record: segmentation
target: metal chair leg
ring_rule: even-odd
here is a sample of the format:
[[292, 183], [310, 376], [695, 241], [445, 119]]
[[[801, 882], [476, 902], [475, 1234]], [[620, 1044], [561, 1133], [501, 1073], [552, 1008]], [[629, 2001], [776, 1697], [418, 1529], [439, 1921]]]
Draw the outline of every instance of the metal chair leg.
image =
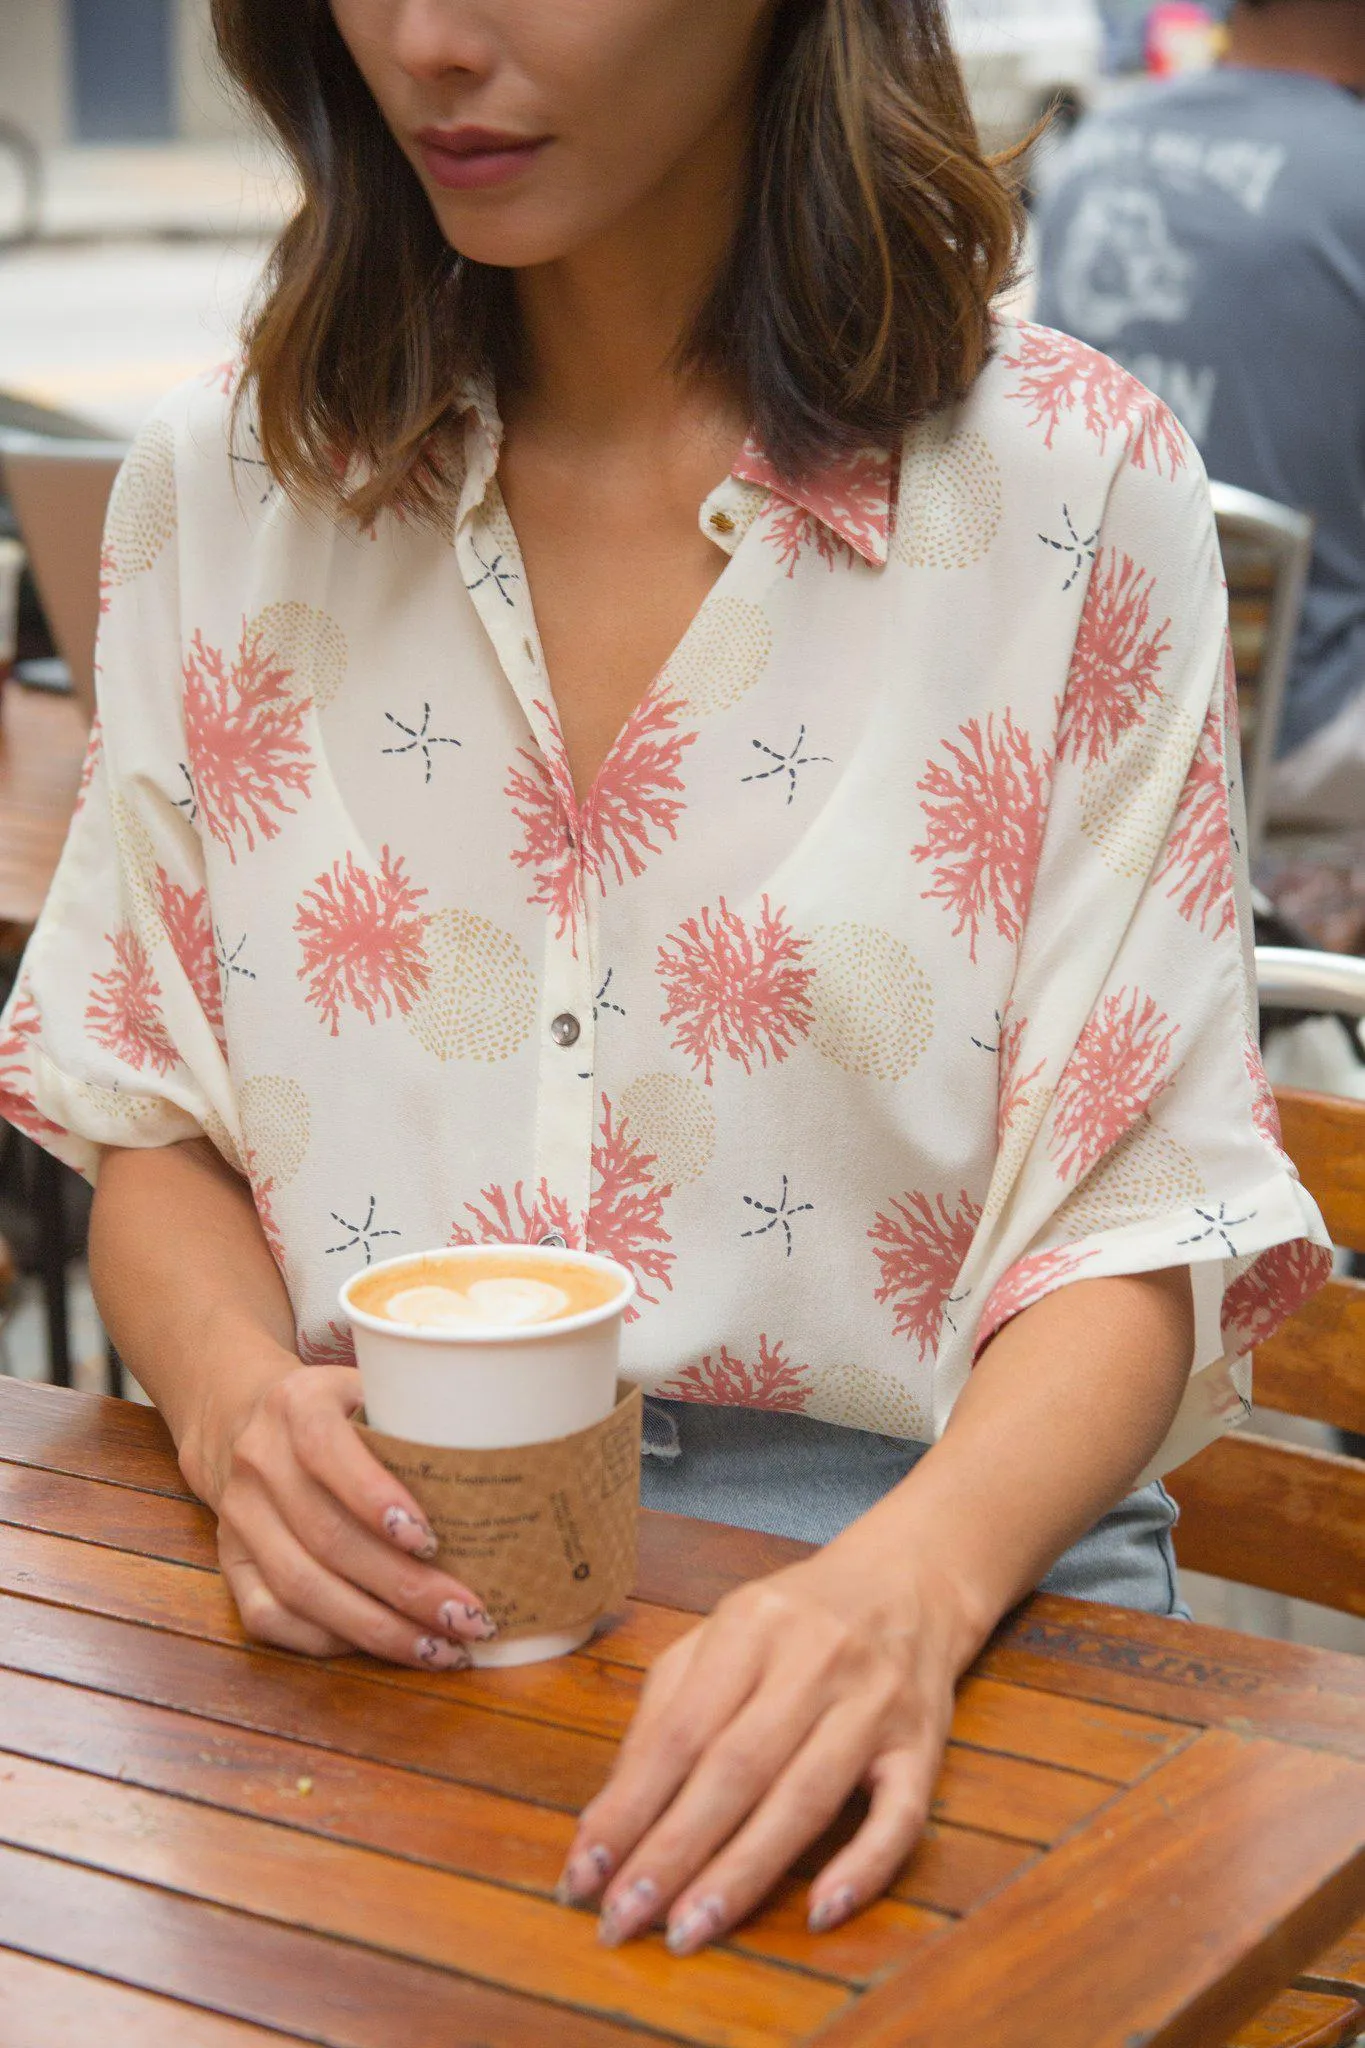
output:
[[55, 1386], [68, 1387], [72, 1385], [67, 1290], [66, 1223], [63, 1184], [64, 1167], [54, 1156], [40, 1149], [35, 1162], [34, 1193], [39, 1232], [39, 1259], [47, 1322], [50, 1379]]

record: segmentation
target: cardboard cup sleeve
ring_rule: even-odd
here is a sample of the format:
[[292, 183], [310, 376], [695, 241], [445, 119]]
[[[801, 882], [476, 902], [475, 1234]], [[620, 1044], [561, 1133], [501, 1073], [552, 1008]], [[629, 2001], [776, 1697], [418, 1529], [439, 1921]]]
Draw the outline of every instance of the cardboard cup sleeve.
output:
[[358, 1422], [359, 1435], [379, 1461], [406, 1486], [426, 1514], [441, 1544], [436, 1563], [481, 1596], [503, 1639], [573, 1630], [620, 1611], [634, 1583], [643, 1404], [640, 1388], [621, 1386], [613, 1413], [591, 1427], [554, 1441], [508, 1449], [473, 1450], [420, 1444], [384, 1435]]

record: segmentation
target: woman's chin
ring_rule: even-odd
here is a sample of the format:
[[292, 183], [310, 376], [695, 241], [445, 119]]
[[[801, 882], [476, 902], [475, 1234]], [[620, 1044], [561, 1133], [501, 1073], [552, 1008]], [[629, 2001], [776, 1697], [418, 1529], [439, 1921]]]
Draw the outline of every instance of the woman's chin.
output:
[[520, 210], [510, 199], [500, 207], [472, 208], [467, 204], [452, 204], [448, 193], [432, 194], [433, 211], [448, 243], [462, 256], [472, 262], [496, 268], [520, 269], [556, 262], [573, 253], [588, 238], [585, 231], [575, 232], [570, 224], [531, 217], [530, 209]]

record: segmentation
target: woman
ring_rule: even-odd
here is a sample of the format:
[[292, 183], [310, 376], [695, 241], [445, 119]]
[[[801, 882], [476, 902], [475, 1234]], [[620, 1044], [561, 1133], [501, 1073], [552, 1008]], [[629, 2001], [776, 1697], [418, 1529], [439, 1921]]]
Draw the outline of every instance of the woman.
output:
[[994, 330], [989, 308], [1016, 249], [1013, 204], [981, 156], [933, 0], [311, 0], [217, 0], [226, 60], [294, 154], [306, 191], [249, 334], [244, 370], [173, 395], [138, 441], [109, 516], [100, 716], [83, 808], [6, 1022], [8, 1114], [97, 1181], [91, 1269], [114, 1342], [170, 1422], [188, 1480], [219, 1516], [222, 1567], [253, 1635], [313, 1655], [350, 1646], [441, 1669], [488, 1625], [473, 1594], [434, 1568], [431, 1532], [348, 1427], [358, 1397], [334, 1289], [367, 1259], [456, 1239], [584, 1240], [627, 1261], [641, 1285], [626, 1365], [653, 1395], [646, 1500], [814, 1539], [811, 1559], [744, 1590], [658, 1662], [613, 1781], [584, 1815], [562, 1886], [619, 1942], [661, 1918], [684, 1953], [741, 1919], [861, 1783], [869, 1816], [813, 1882], [811, 1924], [831, 1928], [885, 1887], [922, 1825], [959, 1677], [1005, 1611], [1041, 1582], [1173, 1612], [1169, 1501], [1152, 1482], [1241, 1413], [1247, 1352], [1327, 1271], [1322, 1226], [1280, 1151], [1253, 1040], [1233, 842], [1223, 589], [1199, 463], [1167, 412], [1104, 360], [1041, 330]]

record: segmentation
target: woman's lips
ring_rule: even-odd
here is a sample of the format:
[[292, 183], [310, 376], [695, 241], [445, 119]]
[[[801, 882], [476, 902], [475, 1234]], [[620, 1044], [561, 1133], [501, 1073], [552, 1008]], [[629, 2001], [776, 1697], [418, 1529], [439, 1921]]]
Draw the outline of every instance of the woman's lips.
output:
[[451, 190], [470, 190], [490, 187], [517, 177], [547, 144], [549, 137], [525, 139], [492, 131], [469, 128], [447, 132], [424, 130], [416, 138], [424, 166], [433, 182]]

